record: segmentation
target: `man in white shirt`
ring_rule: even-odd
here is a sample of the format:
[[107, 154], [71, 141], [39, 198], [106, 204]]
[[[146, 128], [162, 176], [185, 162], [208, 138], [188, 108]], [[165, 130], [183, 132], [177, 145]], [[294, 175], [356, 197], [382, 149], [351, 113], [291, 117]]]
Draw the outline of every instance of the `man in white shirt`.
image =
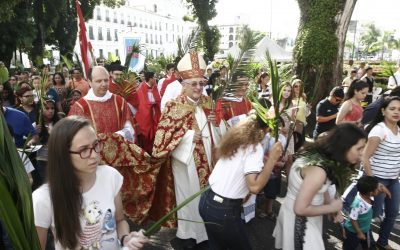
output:
[[398, 65], [398, 69], [397, 70], [394, 74], [394, 75], [389, 77], [388, 84], [388, 89], [394, 89], [395, 87], [400, 86], [400, 65]]

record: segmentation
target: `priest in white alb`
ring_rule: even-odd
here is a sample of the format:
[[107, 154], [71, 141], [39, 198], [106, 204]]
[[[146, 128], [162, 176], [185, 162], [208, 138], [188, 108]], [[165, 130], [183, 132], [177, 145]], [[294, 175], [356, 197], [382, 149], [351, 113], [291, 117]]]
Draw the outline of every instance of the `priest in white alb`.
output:
[[[195, 52], [191, 51], [183, 57], [177, 66], [182, 78], [182, 93], [179, 97], [168, 102], [162, 114], [157, 130], [152, 156], [158, 158], [166, 157], [166, 162], [161, 168], [157, 179], [156, 196], [152, 210], [152, 214], [158, 211], [159, 217], [165, 214], [175, 205], [180, 203], [206, 186], [215, 160], [213, 147], [219, 138], [215, 124], [215, 113], [210, 109], [211, 105], [209, 98], [202, 94], [206, 80], [203, 76], [206, 66], [204, 59]], [[178, 222], [177, 237], [183, 241], [183, 245], [189, 248], [208, 239], [204, 224], [189, 221], [202, 222], [198, 209], [199, 197], [177, 212]], [[170, 221], [169, 226], [173, 226], [176, 221]]]

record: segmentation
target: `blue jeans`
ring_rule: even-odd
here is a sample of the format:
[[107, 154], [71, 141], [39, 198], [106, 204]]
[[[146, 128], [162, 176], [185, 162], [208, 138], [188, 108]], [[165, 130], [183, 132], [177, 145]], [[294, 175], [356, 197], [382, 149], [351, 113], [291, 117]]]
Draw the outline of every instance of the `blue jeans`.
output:
[[376, 177], [379, 182], [384, 185], [389, 190], [391, 194], [391, 198], [385, 197], [384, 198], [384, 194], [380, 194], [374, 198], [374, 203], [373, 208], [374, 212], [374, 216], [380, 213], [383, 203], [385, 206], [385, 216], [383, 221], [380, 226], [378, 243], [383, 246], [389, 245], [388, 244], [389, 237], [394, 225], [396, 217], [399, 213], [400, 195], [400, 184], [398, 179], [384, 179]]
[[199, 211], [202, 218], [206, 224], [205, 225], [209, 241], [209, 246], [211, 250], [234, 249], [240, 250], [243, 249], [252, 249], [251, 245], [246, 232], [244, 222], [241, 218], [242, 199], [228, 199], [215, 194], [211, 189], [202, 194], [199, 205]]

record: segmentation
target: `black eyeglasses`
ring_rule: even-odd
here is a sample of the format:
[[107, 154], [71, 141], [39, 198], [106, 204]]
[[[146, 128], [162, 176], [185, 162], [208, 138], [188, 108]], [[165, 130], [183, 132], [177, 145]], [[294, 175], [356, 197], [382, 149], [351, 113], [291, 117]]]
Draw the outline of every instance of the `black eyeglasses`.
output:
[[93, 147], [89, 148], [86, 148], [78, 152], [72, 151], [68, 151], [72, 154], [79, 154], [81, 158], [82, 159], [86, 159], [90, 157], [92, 153], [93, 149], [96, 153], [101, 153], [99, 152], [103, 149], [103, 145], [102, 143], [97, 141], [98, 142], [94, 143]]

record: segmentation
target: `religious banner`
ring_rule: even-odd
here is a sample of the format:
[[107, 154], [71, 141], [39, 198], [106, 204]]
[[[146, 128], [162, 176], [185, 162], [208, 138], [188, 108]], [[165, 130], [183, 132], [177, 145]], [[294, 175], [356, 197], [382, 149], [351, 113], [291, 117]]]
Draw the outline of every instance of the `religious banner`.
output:
[[[139, 53], [133, 53], [132, 56], [131, 61], [130, 59], [129, 69], [133, 71], [138, 72], [142, 70], [144, 65], [144, 56]], [[124, 39], [124, 46], [125, 54], [126, 56], [130, 54], [132, 52], [132, 48], [135, 44], [136, 46], [140, 44], [140, 38], [138, 37], [127, 37], [125, 38]]]

